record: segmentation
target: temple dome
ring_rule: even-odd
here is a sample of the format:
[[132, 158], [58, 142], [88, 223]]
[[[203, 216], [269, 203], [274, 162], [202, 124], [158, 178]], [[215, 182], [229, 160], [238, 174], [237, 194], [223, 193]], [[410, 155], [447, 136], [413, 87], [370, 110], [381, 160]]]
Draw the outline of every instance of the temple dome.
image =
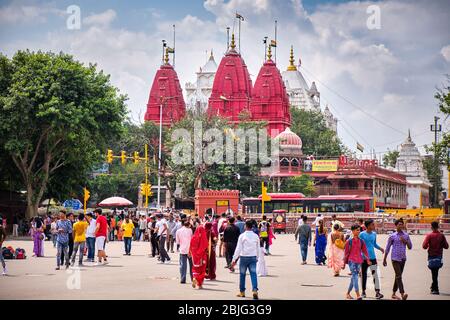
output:
[[161, 101], [163, 101], [162, 118], [162, 122], [164, 126], [169, 126], [183, 118], [185, 114], [186, 110], [185, 102], [182, 94], [182, 90], [180, 84], [177, 74], [172, 65], [168, 64], [168, 55], [166, 52], [166, 59], [165, 64], [162, 65], [155, 75], [149, 96], [146, 113], [144, 117], [145, 121], [152, 121], [157, 124], [159, 124], [160, 118], [160, 107]]
[[302, 148], [302, 141], [300, 137], [298, 135], [291, 131], [289, 127], [288, 126], [285, 130], [275, 137], [279, 142], [280, 146], [293, 147]]
[[235, 49], [233, 34], [230, 48], [222, 59], [216, 73], [210, 98], [209, 97], [208, 115], [218, 115], [229, 118], [233, 122], [238, 122], [241, 111], [248, 110], [252, 89], [252, 82], [246, 65], [240, 54]]
[[255, 83], [252, 93], [252, 100], [250, 104], [250, 110], [253, 121], [267, 121], [268, 123], [267, 130], [268, 128], [269, 135], [273, 136], [283, 131], [290, 126], [290, 122], [289, 99], [280, 72], [273, 61], [271, 59], [271, 54], [269, 49], [269, 58], [261, 68]]

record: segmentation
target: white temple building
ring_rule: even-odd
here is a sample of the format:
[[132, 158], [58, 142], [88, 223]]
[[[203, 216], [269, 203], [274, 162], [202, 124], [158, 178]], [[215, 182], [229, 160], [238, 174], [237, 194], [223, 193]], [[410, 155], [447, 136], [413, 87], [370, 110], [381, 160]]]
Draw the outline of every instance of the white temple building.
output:
[[410, 132], [408, 132], [408, 136], [404, 143], [401, 144], [399, 156], [396, 163], [395, 170], [400, 173], [406, 175], [407, 183], [407, 198], [408, 208], [412, 208], [429, 207], [429, 190], [432, 185], [429, 181], [426, 172], [423, 167], [423, 158], [415, 144], [411, 138]]
[[[293, 49], [291, 46], [290, 63], [286, 71], [282, 71], [282, 77], [284, 82], [291, 106], [297, 108], [309, 111], [314, 111], [321, 112], [320, 93], [317, 89], [315, 82], [313, 81], [309, 87], [302, 74], [294, 63], [294, 58]], [[325, 118], [327, 127], [336, 132], [337, 132], [337, 120], [333, 115], [327, 105], [322, 113]]]
[[205, 113], [208, 106], [208, 101], [211, 94], [212, 89], [215, 75], [218, 67], [214, 59], [212, 49], [210, 56], [208, 60], [204, 66], [200, 68], [198, 72], [196, 72], [197, 80], [195, 84], [189, 82], [185, 84], [186, 96], [186, 105], [187, 109], [193, 110], [197, 113]]

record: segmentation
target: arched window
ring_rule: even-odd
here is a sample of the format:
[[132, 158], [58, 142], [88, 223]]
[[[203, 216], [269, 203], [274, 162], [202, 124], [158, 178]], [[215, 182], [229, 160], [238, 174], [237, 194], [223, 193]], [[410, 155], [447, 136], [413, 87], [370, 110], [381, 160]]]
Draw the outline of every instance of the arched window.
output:
[[280, 162], [280, 166], [284, 167], [288, 167], [289, 165], [289, 160], [286, 158], [282, 158]]

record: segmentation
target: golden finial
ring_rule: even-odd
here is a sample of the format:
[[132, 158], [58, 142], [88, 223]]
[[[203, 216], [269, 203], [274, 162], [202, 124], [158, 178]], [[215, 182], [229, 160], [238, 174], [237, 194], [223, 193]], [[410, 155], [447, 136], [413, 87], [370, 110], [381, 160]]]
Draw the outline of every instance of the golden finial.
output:
[[290, 64], [287, 69], [289, 71], [297, 71], [297, 68], [294, 63], [294, 59], [293, 46], [291, 46], [290, 55], [290, 61], [289, 59]]
[[271, 60], [272, 54], [271, 50], [271, 46], [270, 44], [268, 48], [268, 52], [267, 56], [268, 60]]
[[213, 53], [213, 49], [211, 49], [210, 55], [210, 59], [213, 59], [214, 58]]
[[165, 57], [165, 59], [164, 60], [166, 65], [170, 64], [169, 63], [169, 52], [168, 48], [166, 48]]
[[231, 43], [230, 47], [232, 48], [230, 49], [235, 49], [236, 45], [235, 44], [235, 40], [234, 33], [232, 33]]

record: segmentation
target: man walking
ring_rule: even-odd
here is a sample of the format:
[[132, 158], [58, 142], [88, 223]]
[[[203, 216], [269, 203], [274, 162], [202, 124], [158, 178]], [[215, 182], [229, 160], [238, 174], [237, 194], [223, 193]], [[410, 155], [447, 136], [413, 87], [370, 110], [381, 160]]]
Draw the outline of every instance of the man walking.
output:
[[142, 215], [139, 220], [138, 239], [136, 240], [141, 241], [141, 237], [143, 242], [145, 239], [145, 233], [147, 226], [147, 224], [146, 217]]
[[402, 277], [406, 261], [406, 248], [412, 250], [412, 243], [407, 233], [403, 232], [404, 227], [404, 223], [402, 219], [398, 219], [394, 223], [396, 227], [396, 232], [395, 232], [389, 236], [384, 257], [383, 264], [386, 268], [387, 264], [387, 258], [392, 246], [392, 250], [391, 259], [395, 274], [395, 278], [394, 282], [393, 289], [392, 299], [397, 300], [401, 300], [396, 294], [397, 290], [399, 290], [401, 295], [401, 299], [405, 301], [408, 297], [408, 294], [405, 293]]
[[121, 226], [123, 233], [123, 237], [125, 249], [125, 254], [123, 255], [131, 255], [131, 245], [132, 241], [133, 231], [135, 228], [133, 221], [127, 216], [124, 221], [123, 221]]
[[98, 208], [93, 211], [96, 215], [96, 229], [95, 233], [96, 239], [96, 244], [98, 255], [98, 265], [102, 264], [102, 258], [104, 265], [108, 263], [106, 254], [105, 249], [106, 238], [108, 233], [108, 226], [107, 221], [105, 217], [102, 213], [102, 208]]
[[259, 234], [261, 243], [261, 247], [264, 247], [265, 249], [265, 255], [268, 255], [269, 251], [269, 229], [270, 225], [268, 221], [267, 222], [267, 218], [265, 215], [262, 217], [262, 221], [261, 221], [258, 226], [259, 230]]
[[231, 272], [234, 272], [234, 268], [231, 267], [231, 265], [233, 257], [237, 244], [239, 237], [241, 233], [239, 229], [235, 224], [235, 219], [234, 217], [230, 217], [228, 221], [228, 224], [224, 231], [225, 254], [226, 260], [226, 264], [225, 268], [229, 268]]
[[165, 248], [166, 241], [168, 233], [168, 227], [166, 219], [164, 218], [162, 213], [161, 213], [157, 215], [156, 231], [159, 243], [159, 250], [161, 262], [164, 265], [165, 261], [170, 262], [170, 258]]
[[87, 221], [89, 224], [86, 231], [87, 256], [87, 261], [90, 262], [94, 262], [95, 260], [95, 243], [96, 239], [95, 237], [96, 225], [96, 221], [93, 217], [93, 214], [89, 212], [86, 216]]
[[445, 237], [439, 230], [439, 224], [436, 220], [431, 223], [432, 232], [427, 235], [424, 240], [423, 245], [423, 249], [428, 250], [428, 268], [431, 270], [432, 276], [431, 294], [435, 295], [439, 295], [438, 276], [439, 269], [443, 266], [443, 249], [448, 249], [449, 245]]
[[18, 216], [16, 213], [13, 217], [13, 232], [12, 236], [14, 237], [18, 237], [18, 226], [19, 228]]
[[56, 270], [60, 270], [60, 266], [63, 264], [62, 255], [66, 258], [66, 269], [69, 269], [70, 261], [68, 253], [69, 245], [69, 238], [72, 233], [72, 226], [71, 221], [67, 220], [65, 211], [61, 210], [60, 213], [60, 219], [57, 223], [57, 229], [58, 233], [57, 238], [57, 265]]
[[78, 266], [82, 266], [84, 252], [86, 240], [86, 231], [89, 224], [85, 221], [84, 220], [84, 215], [82, 212], [78, 217], [78, 222], [76, 222], [73, 226], [73, 234], [74, 246], [71, 261], [72, 266], [74, 266], [76, 255], [79, 248], [79, 261]]
[[180, 257], [180, 283], [184, 284], [186, 283], [187, 265], [189, 263], [189, 271], [191, 283], [193, 279], [192, 268], [192, 259], [190, 255], [190, 244], [193, 234], [189, 221], [186, 218], [182, 227], [176, 231], [175, 238], [177, 245], [179, 245]]
[[312, 236], [311, 228], [307, 223], [307, 216], [302, 216], [302, 224], [300, 224], [297, 228], [295, 232], [295, 240], [299, 239], [298, 240], [298, 242], [300, 246], [300, 251], [302, 259], [302, 265], [306, 265], [307, 263], [307, 258], [308, 246], [311, 246]]
[[152, 257], [155, 257], [157, 254], [159, 257], [159, 245], [157, 237], [156, 226], [156, 220], [154, 216], [153, 216], [151, 217], [150, 218], [150, 222], [148, 223], [148, 227], [150, 234], [150, 241], [152, 249]]
[[175, 235], [173, 233], [173, 232], [176, 227], [176, 222], [174, 219], [173, 213], [170, 213], [169, 216], [169, 220], [167, 221], [168, 229], [167, 247], [167, 251], [170, 251], [171, 253], [175, 253], [174, 252]]
[[253, 225], [253, 221], [249, 220], [246, 223], [246, 231], [240, 235], [238, 241], [233, 257], [233, 261], [230, 268], [234, 268], [239, 258], [240, 279], [239, 283], [240, 291], [237, 297], [245, 297], [245, 281], [247, 268], [249, 271], [252, 285], [253, 299], [258, 299], [258, 290], [256, 269], [256, 265], [260, 255], [260, 243], [258, 235], [252, 231]]
[[[384, 297], [380, 292], [380, 283], [378, 275], [378, 268], [376, 256], [375, 249], [379, 250], [384, 254], [384, 249], [379, 246], [376, 241], [377, 235], [375, 231], [375, 225], [373, 220], [371, 219], [365, 221], [366, 230], [360, 233], [360, 238], [365, 242], [369, 256], [364, 258], [362, 265], [362, 297], [366, 298], [367, 271], [369, 269], [370, 269], [373, 279], [377, 299], [381, 299]], [[365, 260], [370, 259], [371, 265], [369, 266]]]
[[242, 233], [245, 231], [245, 223], [242, 219], [242, 218], [239, 214], [237, 217], [237, 220], [235, 224], [239, 229], [241, 234]]

